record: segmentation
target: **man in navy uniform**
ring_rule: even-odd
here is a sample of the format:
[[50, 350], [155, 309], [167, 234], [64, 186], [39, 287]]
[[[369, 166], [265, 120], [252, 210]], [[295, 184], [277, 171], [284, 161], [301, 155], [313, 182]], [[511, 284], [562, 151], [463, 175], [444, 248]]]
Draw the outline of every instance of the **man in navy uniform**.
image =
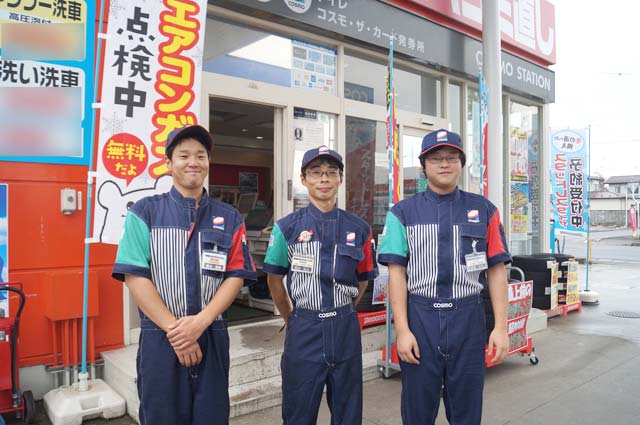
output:
[[246, 279], [256, 280], [255, 270], [248, 251], [244, 221], [236, 209], [209, 197], [203, 185], [208, 172], [212, 138], [207, 130], [196, 124], [172, 130], [166, 141], [166, 163], [172, 174], [173, 186], [169, 192], [141, 199], [131, 207], [125, 219], [125, 230], [119, 246], [113, 273], [114, 278], [125, 281], [140, 310], [141, 328], [137, 362], [137, 382], [140, 401], [139, 417], [141, 425], [198, 425], [227, 424], [229, 419], [228, 375], [229, 371], [229, 339], [224, 312], [236, 297]]
[[[303, 154], [300, 181], [307, 188], [310, 202], [308, 206], [281, 219], [274, 226], [265, 259], [263, 270], [269, 273], [268, 282], [272, 297], [287, 324], [287, 332], [281, 364], [283, 388], [282, 414], [285, 425], [315, 425], [324, 387], [327, 386], [327, 400], [332, 416], [332, 424], [355, 425], [362, 423], [362, 368], [360, 328], [355, 307], [369, 280], [376, 277], [377, 271], [371, 228], [366, 222], [336, 206], [338, 190], [342, 182], [344, 166], [340, 154], [322, 145]], [[287, 276], [286, 291], [283, 283]]]
[[480, 292], [488, 285], [495, 318], [495, 326], [489, 337], [488, 352], [499, 363], [508, 353], [507, 318], [507, 277], [505, 267], [511, 260], [497, 208], [484, 197], [457, 189], [458, 180], [465, 162], [465, 155], [459, 134], [439, 129], [424, 137], [419, 160], [428, 181], [427, 190], [397, 204], [388, 212], [378, 257], [379, 262], [389, 266], [389, 294], [392, 307], [402, 374], [402, 418], [405, 425], [435, 424], [442, 393], [449, 423], [459, 425], [481, 424], [484, 380], [486, 332], [483, 301]]

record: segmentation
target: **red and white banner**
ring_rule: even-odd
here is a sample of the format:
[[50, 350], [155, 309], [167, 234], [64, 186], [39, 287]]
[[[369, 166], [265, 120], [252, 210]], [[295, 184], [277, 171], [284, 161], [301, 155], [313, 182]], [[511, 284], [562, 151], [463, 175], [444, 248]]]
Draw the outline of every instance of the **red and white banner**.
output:
[[163, 0], [144, 2], [116, 2], [112, 1], [105, 52], [101, 100], [97, 170], [98, 174], [93, 237], [107, 243], [118, 243], [123, 229], [124, 218], [129, 205], [145, 196], [167, 191], [173, 184], [164, 160], [166, 137], [174, 128], [197, 123], [200, 106], [201, 67], [206, 16], [206, 3], [188, 0]]
[[[556, 60], [555, 21], [555, 6], [548, 0], [500, 0], [500, 25], [502, 36], [502, 40], [510, 45], [521, 49], [550, 64], [554, 64]], [[481, 0], [406, 0], [434, 11], [452, 20], [481, 31], [482, 27], [482, 17]]]

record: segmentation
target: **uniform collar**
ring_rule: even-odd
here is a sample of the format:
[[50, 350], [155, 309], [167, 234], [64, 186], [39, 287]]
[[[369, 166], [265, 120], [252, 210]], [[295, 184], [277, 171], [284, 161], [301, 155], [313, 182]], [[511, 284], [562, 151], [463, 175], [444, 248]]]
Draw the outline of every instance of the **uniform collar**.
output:
[[[195, 204], [196, 202], [194, 198], [184, 197], [173, 185], [170, 191], [170, 197], [183, 207], [191, 208], [195, 208]], [[203, 188], [203, 194], [198, 204], [198, 207], [205, 206], [208, 202], [209, 198], [206, 189]]]
[[321, 212], [311, 201], [307, 207], [307, 211], [315, 218], [319, 220], [335, 220], [338, 215], [338, 208], [334, 207], [331, 211], [327, 212]]
[[454, 191], [443, 195], [435, 193], [428, 185], [425, 193], [428, 198], [435, 201], [439, 203], [451, 202], [459, 198], [460, 194], [458, 187], [456, 187]]

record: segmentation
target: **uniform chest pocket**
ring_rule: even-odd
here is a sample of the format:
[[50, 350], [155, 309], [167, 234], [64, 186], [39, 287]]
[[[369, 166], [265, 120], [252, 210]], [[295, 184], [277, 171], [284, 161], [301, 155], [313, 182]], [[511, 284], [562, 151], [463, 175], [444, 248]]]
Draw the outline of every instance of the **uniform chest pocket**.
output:
[[357, 267], [360, 261], [365, 257], [361, 247], [353, 247], [345, 245], [337, 245], [334, 266], [334, 280], [338, 283], [356, 286], [358, 285], [357, 272]]
[[474, 252], [474, 244], [475, 246], [475, 251], [479, 253], [487, 253], [487, 248], [486, 233], [487, 229], [485, 225], [480, 224], [478, 225], [459, 225], [459, 247], [460, 245], [459, 253], [460, 263], [466, 265], [466, 260], [465, 256]]
[[216, 231], [205, 231], [200, 234], [201, 247], [200, 245], [200, 264], [203, 272], [210, 275], [221, 275], [226, 271], [226, 267], [232, 245], [231, 237], [222, 232]]

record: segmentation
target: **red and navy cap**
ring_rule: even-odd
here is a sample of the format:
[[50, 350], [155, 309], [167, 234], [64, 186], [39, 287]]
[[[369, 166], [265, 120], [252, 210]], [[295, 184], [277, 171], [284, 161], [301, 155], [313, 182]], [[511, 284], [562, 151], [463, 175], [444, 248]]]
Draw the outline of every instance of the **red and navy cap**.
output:
[[423, 139], [421, 147], [421, 151], [419, 158], [424, 157], [427, 153], [436, 148], [447, 146], [458, 149], [463, 155], [464, 153], [461, 138], [457, 133], [452, 132], [442, 129], [427, 134]]
[[207, 152], [210, 152], [213, 144], [213, 140], [211, 134], [203, 127], [199, 125], [187, 125], [176, 129], [175, 129], [169, 133], [165, 146], [165, 152], [168, 152], [170, 148], [175, 145], [180, 141], [188, 138], [192, 138], [200, 142], [205, 148]]
[[301, 168], [303, 170], [314, 160], [321, 157], [328, 157], [332, 158], [338, 162], [339, 169], [342, 171], [344, 170], [344, 166], [343, 161], [341, 155], [334, 151], [323, 145], [323, 146], [306, 151], [303, 157]]

